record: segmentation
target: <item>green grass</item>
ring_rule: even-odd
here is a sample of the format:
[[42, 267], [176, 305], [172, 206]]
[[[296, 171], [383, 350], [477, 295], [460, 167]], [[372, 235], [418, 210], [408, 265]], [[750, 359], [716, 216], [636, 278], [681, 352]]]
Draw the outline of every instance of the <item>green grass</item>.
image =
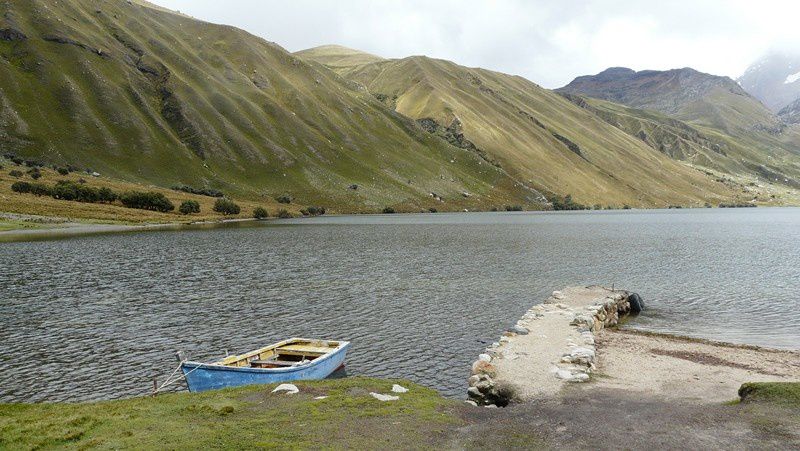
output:
[[47, 228], [52, 227], [45, 224], [41, 224], [28, 221], [4, 219], [0, 218], [0, 232], [5, 231], [17, 230], [38, 229]]
[[[377, 448], [414, 449], [441, 447], [463, 422], [453, 411], [462, 402], [442, 398], [436, 391], [405, 381], [348, 378], [344, 379], [297, 383], [301, 393], [295, 395], [271, 394], [272, 385], [220, 390], [196, 394], [182, 393], [104, 402], [72, 404], [0, 404], [0, 448], [31, 449], [66, 447], [83, 448], [90, 447], [139, 449], [262, 448], [293, 449], [328, 448], [373, 449]], [[371, 391], [388, 393], [393, 383], [399, 383], [409, 389], [399, 401], [381, 402], [368, 395]], [[318, 401], [316, 396], [328, 396]]]
[[757, 402], [764, 402], [783, 405], [800, 408], [800, 382], [761, 382], [757, 383], [746, 383], [741, 386], [739, 390], [739, 395], [742, 403]]

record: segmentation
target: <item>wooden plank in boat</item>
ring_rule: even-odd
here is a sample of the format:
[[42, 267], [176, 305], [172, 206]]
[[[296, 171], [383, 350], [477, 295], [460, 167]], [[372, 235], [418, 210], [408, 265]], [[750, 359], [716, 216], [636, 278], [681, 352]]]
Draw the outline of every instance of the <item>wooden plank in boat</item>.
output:
[[335, 347], [323, 347], [307, 345], [291, 344], [289, 345], [283, 346], [278, 349], [279, 353], [283, 351], [295, 352], [302, 353], [313, 353], [324, 354], [335, 350]]

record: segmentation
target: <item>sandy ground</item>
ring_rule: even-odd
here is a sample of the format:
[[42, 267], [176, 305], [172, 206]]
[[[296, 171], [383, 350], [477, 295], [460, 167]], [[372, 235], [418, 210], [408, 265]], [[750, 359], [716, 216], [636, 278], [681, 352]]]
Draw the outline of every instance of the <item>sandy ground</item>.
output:
[[[496, 368], [496, 380], [514, 385], [522, 402], [559, 397], [570, 385], [582, 385], [586, 390], [616, 389], [666, 400], [678, 400], [705, 403], [719, 403], [737, 398], [738, 387], [745, 382], [800, 381], [800, 352], [776, 350], [735, 345], [613, 328], [605, 328], [595, 333], [581, 332], [578, 326], [570, 324], [574, 318], [615, 295], [614, 291], [600, 287], [570, 287], [556, 293], [542, 304], [531, 309], [518, 324], [528, 329], [528, 334], [506, 334], [496, 348], [491, 363]], [[589, 382], [569, 381], [558, 377], [558, 371], [575, 367], [562, 361], [562, 357], [576, 349], [588, 349], [595, 353]]]
[[[606, 328], [592, 335], [594, 347], [586, 343], [586, 335], [570, 324], [573, 317], [613, 293], [600, 287], [566, 289], [558, 293], [561, 299], [548, 298], [549, 304], [535, 307], [518, 323], [529, 329], [529, 334], [505, 336], [496, 350], [499, 355], [490, 361], [497, 371], [497, 380], [512, 384], [518, 389], [519, 401], [501, 409], [476, 407], [464, 412], [469, 424], [460, 431], [461, 440], [453, 448], [644, 449], [800, 449], [800, 411], [796, 407], [735, 402], [742, 383], [765, 381], [800, 381], [800, 352], [736, 345], [616, 328]], [[594, 367], [588, 382], [568, 382], [554, 376], [554, 371], [562, 365], [561, 356], [578, 345], [595, 349]], [[530, 435], [533, 430], [542, 442], [535, 442]]]
[[605, 329], [597, 335], [597, 367], [588, 388], [624, 389], [632, 393], [676, 400], [707, 403], [717, 403], [735, 399], [740, 385], [745, 382], [800, 381], [800, 352], [786, 351], [734, 345], [626, 330]]

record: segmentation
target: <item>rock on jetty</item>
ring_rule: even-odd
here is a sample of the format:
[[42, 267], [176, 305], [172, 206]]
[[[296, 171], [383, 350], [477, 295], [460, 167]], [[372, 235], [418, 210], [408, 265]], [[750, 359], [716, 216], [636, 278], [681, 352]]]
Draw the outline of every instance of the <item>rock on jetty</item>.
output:
[[596, 353], [595, 334], [604, 328], [617, 325], [620, 319], [631, 313], [637, 313], [643, 309], [643, 302], [637, 294], [598, 286], [585, 287], [571, 287], [555, 292], [542, 304], [534, 306], [496, 342], [489, 346], [472, 366], [472, 374], [469, 378], [468, 397], [477, 404], [505, 406], [514, 398], [524, 401], [536, 398], [552, 397], [558, 394], [564, 384], [588, 381], [595, 366]]

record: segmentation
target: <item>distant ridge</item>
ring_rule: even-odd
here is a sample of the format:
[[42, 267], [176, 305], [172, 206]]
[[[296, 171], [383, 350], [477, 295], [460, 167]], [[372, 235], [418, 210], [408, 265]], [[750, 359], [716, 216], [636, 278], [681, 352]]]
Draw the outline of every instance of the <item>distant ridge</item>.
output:
[[582, 109], [553, 92], [523, 78], [478, 68], [468, 68], [449, 61], [422, 56], [416, 56], [351, 65], [345, 61], [350, 56], [345, 54], [341, 60], [332, 59], [330, 50], [317, 48], [296, 52], [298, 56], [312, 61], [323, 62], [342, 76], [364, 86], [374, 97], [403, 115], [415, 120], [431, 132], [443, 136], [456, 145], [471, 149], [491, 164], [500, 166], [518, 179], [549, 195], [572, 195], [575, 200], [585, 204], [641, 205], [702, 204], [698, 199], [732, 195], [729, 188], [700, 172], [677, 162], [633, 136], [612, 126], [592, 112]]

